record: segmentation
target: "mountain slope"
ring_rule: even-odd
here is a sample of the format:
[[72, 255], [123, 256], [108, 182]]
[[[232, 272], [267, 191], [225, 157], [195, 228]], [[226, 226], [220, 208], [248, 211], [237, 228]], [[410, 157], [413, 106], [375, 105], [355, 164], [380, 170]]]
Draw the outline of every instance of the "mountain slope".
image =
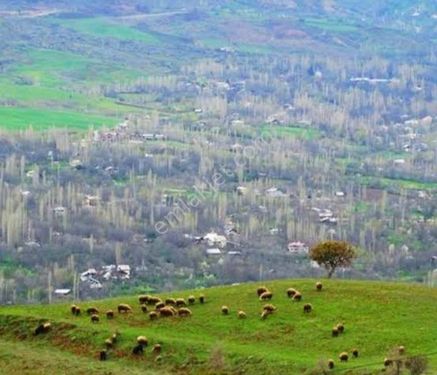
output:
[[[380, 369], [384, 358], [391, 349], [400, 345], [406, 345], [408, 355], [427, 355], [431, 366], [436, 370], [437, 358], [434, 347], [437, 328], [434, 315], [437, 308], [437, 290], [413, 285], [349, 281], [324, 281], [323, 292], [316, 292], [313, 280], [284, 280], [265, 283], [274, 294], [272, 302], [278, 310], [264, 321], [259, 316], [263, 304], [256, 296], [257, 283], [213, 288], [202, 291], [207, 303], [190, 305], [193, 315], [189, 318], [162, 318], [152, 322], [141, 312], [136, 296], [81, 303], [82, 312], [92, 305], [100, 309], [100, 322], [92, 325], [88, 316], [71, 317], [68, 304], [45, 306], [17, 306], [5, 307], [0, 310], [0, 332], [4, 340], [23, 340], [18, 345], [30, 348], [29, 354], [18, 351], [17, 357], [36, 356], [32, 348], [55, 347], [55, 354], [65, 350], [68, 359], [75, 355], [80, 358], [79, 364], [86, 360], [97, 366], [97, 353], [103, 346], [104, 340], [116, 331], [120, 331], [120, 337], [105, 366], [127, 366], [132, 369], [145, 368], [176, 373], [231, 373], [260, 371], [264, 373], [300, 373], [330, 358], [334, 359], [338, 370]], [[138, 335], [149, 337], [149, 346], [143, 359], [133, 360], [130, 353]], [[118, 303], [128, 303], [135, 309], [132, 314], [116, 314], [115, 320], [107, 320], [103, 313], [108, 309], [116, 310]], [[361, 356], [343, 365], [337, 360], [339, 353], [358, 348]], [[34, 337], [32, 331], [38, 323], [47, 320], [53, 324], [52, 332]], [[303, 293], [303, 302], [292, 302], [284, 293], [289, 286], [297, 289]], [[160, 363], [156, 363], [149, 347], [159, 342], [163, 349]], [[340, 321], [346, 326], [345, 333], [336, 338], [331, 336], [331, 328]], [[181, 291], [160, 296], [187, 297], [191, 294], [198, 296], [200, 291]], [[305, 315], [303, 308], [304, 303], [311, 303], [314, 311]], [[231, 309], [228, 317], [221, 314], [221, 305], [226, 305]], [[247, 315], [247, 319], [238, 319], [237, 310], [243, 310]], [[0, 359], [0, 369], [6, 364]]]

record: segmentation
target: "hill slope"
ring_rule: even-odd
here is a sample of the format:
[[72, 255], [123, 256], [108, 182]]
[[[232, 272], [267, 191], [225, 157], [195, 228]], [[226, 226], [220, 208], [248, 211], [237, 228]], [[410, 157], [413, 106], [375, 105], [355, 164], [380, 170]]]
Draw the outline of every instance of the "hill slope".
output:
[[[68, 304], [45, 306], [24, 306], [2, 307], [0, 311], [0, 347], [11, 353], [0, 356], [0, 369], [9, 369], [12, 354], [16, 365], [23, 366], [22, 373], [39, 373], [41, 366], [48, 366], [51, 373], [69, 373], [73, 367], [81, 373], [87, 369], [87, 373], [118, 373], [121, 368], [134, 373], [139, 370], [179, 373], [279, 373], [301, 373], [316, 366], [320, 360], [335, 359], [338, 374], [348, 369], [358, 373], [363, 369], [380, 369], [384, 358], [391, 349], [399, 345], [406, 345], [408, 355], [427, 354], [431, 368], [437, 369], [437, 356], [435, 352], [437, 297], [437, 290], [414, 285], [348, 281], [324, 281], [323, 292], [316, 292], [313, 280], [283, 280], [265, 283], [274, 294], [272, 302], [278, 310], [264, 321], [259, 316], [264, 303], [259, 301], [256, 295], [257, 284], [220, 287], [204, 290], [206, 301], [203, 305], [198, 302], [190, 307], [193, 313], [192, 318], [162, 318], [152, 322], [141, 312], [136, 296], [81, 303], [82, 312], [92, 305], [100, 310], [100, 322], [92, 325], [88, 316], [72, 317]], [[118, 329], [120, 337], [107, 363], [99, 363], [96, 358], [106, 339]], [[138, 335], [146, 335], [150, 341], [143, 358], [134, 360], [130, 353]], [[135, 309], [132, 314], [116, 314], [114, 320], [107, 320], [102, 312], [116, 308], [119, 303], [128, 303]], [[32, 332], [39, 322], [49, 320], [53, 326], [51, 333], [34, 337]], [[338, 353], [358, 348], [361, 355], [345, 364], [338, 363]], [[298, 289], [303, 295], [303, 302], [292, 302], [284, 292], [290, 287]], [[345, 333], [335, 338], [331, 336], [331, 327], [342, 321], [346, 326]], [[163, 349], [160, 363], [154, 360], [150, 347], [159, 342]], [[191, 294], [198, 296], [200, 291], [185, 291], [160, 295], [160, 297], [187, 297]], [[313, 311], [306, 315], [303, 311], [303, 303], [312, 303]], [[230, 314], [224, 317], [220, 311], [222, 305], [230, 306]], [[247, 313], [247, 319], [238, 319], [236, 312], [241, 309]], [[34, 372], [29, 370], [30, 363], [35, 363]], [[56, 368], [58, 362], [63, 364]]]

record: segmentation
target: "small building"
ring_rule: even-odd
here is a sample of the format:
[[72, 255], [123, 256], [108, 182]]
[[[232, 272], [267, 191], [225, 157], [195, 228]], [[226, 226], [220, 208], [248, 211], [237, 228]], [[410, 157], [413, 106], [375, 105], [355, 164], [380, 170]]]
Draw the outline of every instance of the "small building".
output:
[[70, 164], [71, 167], [77, 169], [81, 169], [82, 167], [82, 161], [78, 159], [73, 159], [75, 160], [71, 160], [69, 164]]
[[126, 279], [130, 279], [131, 269], [132, 268], [128, 265], [118, 265], [116, 269], [116, 271], [118, 275], [119, 278], [123, 280]]
[[221, 255], [222, 253], [220, 249], [218, 248], [210, 248], [206, 250], [206, 254], [209, 256], [214, 256]]
[[223, 248], [226, 246], [227, 242], [227, 240], [225, 236], [219, 235], [218, 234], [214, 232], [210, 232], [203, 237], [203, 239], [207, 241], [209, 247], [210, 246], [215, 246], [219, 248]]
[[84, 198], [84, 205], [92, 207], [98, 206], [97, 205], [99, 201], [99, 197], [97, 196], [90, 195], [86, 195]]
[[242, 255], [241, 251], [229, 251], [227, 254], [231, 256], [240, 256]]
[[276, 198], [280, 198], [287, 197], [287, 195], [277, 188], [276, 187], [272, 187], [268, 189], [265, 192], [268, 197]]
[[236, 143], [232, 145], [231, 144], [229, 151], [231, 152], [238, 153], [243, 151], [243, 146], [241, 144], [237, 143]]
[[71, 289], [55, 289], [54, 292], [55, 295], [58, 296], [63, 297], [69, 295], [71, 293]]
[[66, 211], [65, 207], [61, 206], [60, 206], [53, 208], [54, 213], [58, 215], [63, 215]]
[[242, 186], [238, 186], [236, 189], [238, 195], [243, 196], [247, 193], [247, 187]]
[[294, 242], [290, 242], [287, 246], [287, 248], [290, 253], [299, 254], [308, 254], [309, 250], [309, 248], [305, 243], [298, 241]]
[[85, 282], [89, 280], [95, 276], [97, 275], [97, 270], [93, 268], [91, 268], [81, 273], [80, 278], [82, 282]]
[[100, 281], [99, 281], [95, 279], [91, 279], [90, 282], [90, 286], [89, 284], [90, 289], [101, 289], [103, 286]]
[[23, 244], [27, 247], [35, 248], [39, 248], [41, 247], [40, 243], [39, 243], [35, 241], [28, 241]]
[[393, 159], [393, 164], [396, 165], [404, 165], [406, 163], [405, 159], [395, 159], [394, 161]]

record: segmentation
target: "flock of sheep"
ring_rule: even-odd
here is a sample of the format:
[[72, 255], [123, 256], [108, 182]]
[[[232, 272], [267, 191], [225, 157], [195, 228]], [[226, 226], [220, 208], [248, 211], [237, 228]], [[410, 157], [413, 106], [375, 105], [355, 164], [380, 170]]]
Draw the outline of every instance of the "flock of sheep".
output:
[[[196, 301], [196, 297], [192, 295], [188, 297], [188, 305], [184, 298], [168, 298], [164, 300], [156, 296], [144, 295], [138, 296], [141, 312], [148, 314], [149, 320], [155, 320], [160, 317], [163, 318], [179, 316], [180, 317], [188, 317], [192, 315], [192, 311], [186, 306], [193, 305]], [[99, 358], [103, 361], [108, 359], [108, 350], [113, 349], [117, 342], [119, 333], [115, 333], [109, 338], [105, 340], [105, 349], [99, 352]], [[136, 355], [140, 355], [144, 354], [144, 348], [148, 346], [148, 339], [144, 336], [139, 336], [135, 345], [132, 350], [132, 354]], [[88, 314], [92, 323], [97, 323], [100, 321], [99, 310], [95, 307], [90, 307], [86, 309], [87, 316]], [[130, 305], [122, 303], [117, 306], [117, 310], [119, 314], [125, 314], [132, 313], [133, 309]], [[162, 349], [160, 343], [153, 346], [152, 352], [156, 357], [157, 362], [161, 359], [160, 354]], [[81, 315], [81, 308], [76, 305], [72, 305], [70, 309], [72, 314], [75, 316]], [[115, 317], [114, 310], [107, 310], [104, 314], [109, 321]], [[200, 295], [198, 299], [202, 305], [205, 301], [205, 295]]]
[[[196, 297], [192, 295], [187, 298], [188, 304], [184, 298], [167, 298], [164, 300], [156, 296], [144, 295], [140, 295], [138, 299], [141, 311], [148, 315], [149, 319], [153, 321], [159, 318], [178, 317], [188, 317], [192, 315], [192, 311], [187, 306], [196, 304]], [[102, 361], [107, 360], [108, 354], [108, 350], [113, 349], [117, 342], [119, 334], [115, 333], [109, 338], [105, 340], [105, 349], [99, 352], [99, 357]], [[144, 348], [148, 346], [148, 339], [144, 336], [138, 336], [131, 353], [135, 355], [140, 355], [144, 354]], [[270, 302], [273, 297], [273, 293], [264, 286], [259, 286], [256, 291], [259, 300], [263, 302]], [[268, 303], [263, 305], [260, 317], [263, 321], [270, 315], [274, 313], [277, 309], [273, 304]], [[90, 307], [85, 310], [92, 323], [97, 323], [100, 321], [99, 310], [95, 307]], [[287, 296], [294, 301], [299, 302], [302, 300], [302, 294], [297, 290], [293, 288], [286, 289]], [[50, 322], [39, 325], [35, 330], [34, 335], [50, 332], [51, 326]], [[121, 303], [117, 307], [118, 314], [128, 314], [134, 312], [130, 305]], [[339, 323], [332, 328], [332, 336], [337, 337], [345, 332], [345, 327], [343, 323]], [[162, 349], [160, 344], [155, 344], [152, 349], [152, 353], [156, 356], [156, 362], [161, 359], [160, 353]], [[75, 316], [81, 316], [81, 308], [76, 305], [72, 305], [70, 311]], [[349, 353], [345, 351], [339, 354], [339, 360], [346, 363], [349, 359]], [[312, 312], [313, 306], [309, 303], [303, 304], [303, 312], [307, 314]], [[116, 316], [113, 310], [107, 310], [105, 313], [107, 319], [112, 319]], [[224, 305], [220, 308], [223, 315], [229, 315], [230, 311], [229, 307]], [[237, 317], [244, 320], [247, 316], [243, 310], [237, 310]], [[384, 358], [384, 366], [388, 367], [393, 365], [393, 361], [388, 358]], [[356, 358], [360, 355], [358, 349], [355, 348], [351, 350], [352, 357]], [[333, 369], [335, 365], [334, 359], [329, 359], [327, 363], [329, 369]], [[323, 288], [322, 282], [317, 282], [315, 286], [317, 291], [321, 292]], [[197, 298], [200, 304], [205, 304], [205, 296], [201, 295]], [[403, 355], [406, 349], [401, 345], [398, 349], [398, 354]]]

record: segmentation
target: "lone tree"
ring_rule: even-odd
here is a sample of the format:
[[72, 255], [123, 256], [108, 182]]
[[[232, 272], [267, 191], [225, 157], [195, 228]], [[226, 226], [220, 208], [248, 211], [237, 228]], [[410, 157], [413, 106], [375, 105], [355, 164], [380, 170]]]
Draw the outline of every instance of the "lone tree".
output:
[[356, 258], [356, 253], [354, 248], [349, 242], [332, 240], [321, 242], [312, 247], [309, 254], [311, 259], [315, 261], [321, 266], [325, 267], [328, 273], [328, 278], [331, 278], [335, 271], [339, 267], [346, 267], [351, 265], [353, 260]]

